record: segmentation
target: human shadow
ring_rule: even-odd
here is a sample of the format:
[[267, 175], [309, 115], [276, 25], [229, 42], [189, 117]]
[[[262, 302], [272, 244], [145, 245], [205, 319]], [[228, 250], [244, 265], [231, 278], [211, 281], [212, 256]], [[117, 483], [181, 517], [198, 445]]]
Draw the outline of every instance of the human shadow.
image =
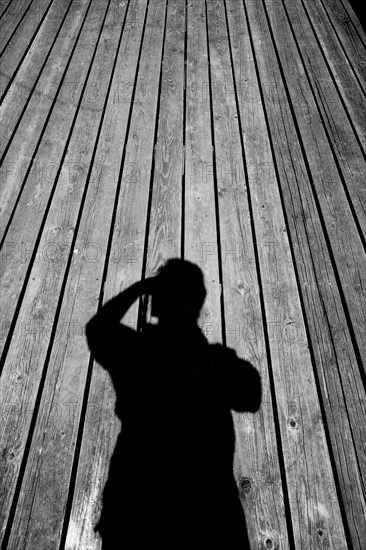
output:
[[[235, 351], [218, 344], [209, 345], [197, 323], [206, 294], [202, 272], [196, 265], [183, 260], [171, 259], [161, 268], [156, 276], [134, 284], [103, 306], [86, 326], [86, 335], [92, 355], [110, 373], [116, 394], [116, 413], [123, 423], [110, 464], [109, 475], [103, 493], [103, 508], [96, 529], [102, 537], [103, 550], [144, 548], [156, 544], [161, 549], [250, 548], [248, 540], [244, 515], [233, 474], [233, 461], [235, 438], [231, 409], [241, 412], [258, 410], [261, 400], [260, 376], [252, 364], [238, 358]], [[141, 297], [151, 297], [151, 315], [159, 319], [156, 325], [145, 323], [143, 330], [136, 331], [120, 322], [130, 307]]]

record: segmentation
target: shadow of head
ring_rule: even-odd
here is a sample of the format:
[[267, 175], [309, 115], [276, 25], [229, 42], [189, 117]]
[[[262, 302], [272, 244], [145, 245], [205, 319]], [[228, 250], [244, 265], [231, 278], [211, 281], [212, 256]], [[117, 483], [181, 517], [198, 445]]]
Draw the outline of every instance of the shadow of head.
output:
[[174, 321], [179, 323], [196, 322], [198, 318], [206, 296], [203, 273], [198, 266], [188, 261], [176, 258], [168, 260], [159, 270], [156, 277], [154, 291], [152, 295], [151, 310], [151, 314], [159, 319], [160, 324]]

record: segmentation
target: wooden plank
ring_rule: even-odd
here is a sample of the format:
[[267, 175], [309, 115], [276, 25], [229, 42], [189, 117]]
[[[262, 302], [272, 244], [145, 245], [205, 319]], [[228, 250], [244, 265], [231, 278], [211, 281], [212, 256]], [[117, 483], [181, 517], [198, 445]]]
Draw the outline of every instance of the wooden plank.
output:
[[[275, 5], [269, 0], [266, 3], [266, 9], [276, 45], [276, 50], [291, 101], [294, 115], [305, 154], [308, 168], [311, 173], [312, 183], [325, 233], [330, 245], [340, 285], [345, 300], [347, 311], [357, 343], [360, 359], [366, 357], [366, 342], [364, 338], [364, 329], [366, 325], [366, 297], [363, 292], [362, 283], [366, 278], [365, 250], [348, 202], [344, 187], [339, 173], [335, 155], [331, 148], [311, 91], [308, 80], [303, 77], [304, 70], [292, 36], [289, 31], [282, 5], [275, 0]], [[366, 378], [366, 363], [364, 363], [362, 375]]]
[[[0, 279], [1, 283], [0, 294], [3, 305], [3, 318], [4, 326], [10, 328], [13, 317], [31, 259], [37, 245], [43, 218], [49, 206], [50, 195], [54, 192], [54, 185], [62, 159], [62, 154], [66, 154], [65, 147], [72, 131], [72, 126], [78, 113], [80, 98], [86, 82], [86, 78], [100, 28], [101, 18], [99, 17], [101, 6], [98, 0], [93, 3], [81, 32], [74, 55], [70, 60], [70, 65], [66, 67], [66, 76], [61, 86], [55, 107], [51, 113], [47, 112], [47, 102], [44, 109], [39, 109], [39, 102], [35, 101], [17, 129], [17, 134], [6, 156], [7, 162], [16, 169], [10, 173], [4, 190], [1, 226], [3, 232], [7, 222], [11, 221], [3, 247], [4, 251], [0, 268]], [[38, 253], [38, 262], [49, 259], [48, 248]], [[75, 92], [73, 104], [63, 98], [70, 93], [70, 81]], [[20, 185], [24, 185], [18, 204], [15, 197]], [[14, 215], [11, 219], [12, 209], [16, 204]], [[6, 328], [2, 335], [5, 340], [7, 334]], [[14, 193], [9, 185], [14, 184]], [[35, 122], [39, 116], [39, 127]], [[0, 343], [2, 349], [5, 342]]]
[[222, 342], [222, 330], [220, 300], [220, 284], [218, 262], [218, 241], [216, 225], [215, 197], [214, 192], [210, 105], [208, 91], [208, 67], [205, 5], [203, 0], [188, 3], [187, 20], [186, 102], [185, 155], [185, 186], [184, 225], [185, 229], [184, 244], [184, 258], [197, 264], [204, 273], [207, 295], [199, 322], [202, 330], [210, 342]]
[[[96, 103], [90, 110], [90, 100], [96, 79], [102, 79], [103, 87], [107, 85], [111, 62], [105, 59], [109, 57], [108, 44], [101, 43], [92, 72], [91, 86], [85, 90], [83, 106], [69, 147], [74, 150], [66, 160], [66, 169], [58, 180], [53, 204], [46, 222], [40, 245], [42, 250], [52, 250], [53, 256], [43, 257], [33, 264], [23, 301], [20, 308], [16, 329], [12, 339], [0, 382], [1, 403], [5, 405], [4, 424], [1, 437], [1, 449], [12, 456], [3, 472], [1, 493], [2, 507], [2, 525], [5, 530], [5, 520], [8, 516], [26, 443], [31, 418], [28, 412], [37, 407], [37, 392], [43, 376], [42, 369], [47, 356], [51, 331], [57, 308], [55, 297], [60, 294], [63, 274], [68, 258], [67, 249], [71, 241], [74, 228], [77, 223], [78, 209], [83, 192], [83, 187], [77, 185], [83, 173], [87, 173], [102, 107]], [[76, 173], [69, 179], [67, 160], [73, 161], [77, 169]], [[13, 415], [13, 405], [24, 407], [25, 414]], [[107, 29], [103, 36], [109, 37]], [[96, 40], [96, 48], [100, 40]]]
[[[85, 129], [77, 139], [78, 121], [74, 129], [76, 133], [70, 142], [69, 152], [63, 161], [66, 168], [61, 171], [43, 232], [43, 237], [37, 246], [42, 250], [49, 242], [53, 246], [45, 253], [49, 260], [53, 255], [53, 262], [44, 263], [45, 257], [35, 257], [32, 271], [22, 279], [32, 281], [35, 276], [37, 283], [31, 282], [25, 295], [9, 353], [14, 355], [13, 370], [11, 382], [15, 397], [20, 386], [20, 397], [25, 386], [34, 395], [30, 400], [26, 397], [23, 405], [17, 397], [3, 404], [7, 419], [20, 413], [23, 418], [20, 423], [30, 425], [33, 409], [40, 405], [41, 414], [37, 426], [37, 447], [30, 448], [36, 460], [28, 462], [26, 476], [30, 483], [25, 483], [20, 495], [23, 503], [31, 503], [33, 496], [33, 487], [37, 487], [34, 507], [40, 505], [40, 510], [31, 512], [32, 523], [36, 518], [49, 517], [45, 504], [50, 502], [56, 521], [50, 525], [50, 533], [60, 531], [66, 502], [65, 497], [70, 480], [69, 496], [73, 495], [73, 477], [70, 472], [73, 458], [75, 466], [78, 460], [78, 443], [84, 430], [75, 497], [68, 527], [66, 547], [79, 548], [97, 548], [101, 545], [91, 530], [98, 516], [100, 494], [107, 474], [106, 469], [119, 427], [118, 421], [113, 423], [113, 392], [106, 374], [98, 369], [94, 370], [90, 395], [89, 390], [88, 353], [83, 335], [84, 324], [95, 311], [103, 275], [103, 269], [108, 247], [108, 233], [105, 229], [111, 225], [107, 222], [113, 217], [114, 199], [117, 180], [112, 178], [112, 173], [119, 172], [121, 149], [127, 125], [128, 111], [132, 88], [131, 83], [136, 65], [137, 47], [135, 42], [135, 58], [131, 61], [130, 50], [126, 47], [121, 58], [121, 69], [117, 68], [116, 74], [131, 75], [122, 80], [114, 79], [109, 102], [114, 110], [108, 108], [102, 131], [92, 174], [87, 174], [97, 121], [100, 116], [100, 103], [99, 92], [90, 85], [85, 91], [86, 110], [80, 114], [79, 122]], [[237, 84], [241, 75], [247, 77], [243, 97], [244, 102], [239, 110], [240, 120], [245, 131], [244, 137], [248, 176], [248, 190], [259, 189], [257, 195], [251, 193], [255, 225], [254, 237], [259, 235], [259, 257], [262, 274], [267, 272], [266, 262], [283, 264], [282, 269], [286, 270], [286, 262], [292, 265], [290, 249], [281, 239], [283, 226], [273, 229], [271, 220], [277, 220], [277, 210], [268, 212], [272, 205], [263, 211], [261, 205], [273, 198], [273, 190], [278, 185], [294, 259], [306, 324], [309, 334], [309, 343], [315, 361], [313, 365], [329, 431], [335, 467], [342, 496], [350, 535], [348, 541], [350, 547], [360, 550], [366, 537], [365, 524], [365, 480], [362, 474], [366, 471], [364, 445], [365, 397], [352, 339], [338, 286], [340, 282], [335, 276], [324, 229], [319, 218], [319, 207], [316, 194], [309, 183], [309, 174], [293, 123], [292, 113], [288, 108], [286, 93], [281, 85], [281, 74], [272, 70], [271, 64], [275, 58], [273, 50], [267, 64], [261, 57], [262, 50], [267, 56], [266, 45], [258, 44], [258, 66], [261, 77], [265, 101], [263, 114], [261, 105], [251, 105], [253, 90], [259, 99], [259, 91], [247, 27], [243, 32], [245, 39], [236, 51], [242, 29], [241, 16], [237, 17], [237, 9], [242, 13], [242, 4], [231, 0], [228, 15]], [[251, 356], [261, 364], [259, 368], [263, 369], [263, 356], [265, 365], [266, 389], [270, 387], [267, 370], [265, 342], [261, 318], [261, 295], [256, 289], [258, 282], [255, 270], [255, 259], [251, 232], [248, 237], [249, 245], [242, 235], [230, 234], [231, 228], [237, 226], [244, 227], [244, 222], [239, 216], [251, 215], [246, 196], [244, 201], [242, 192], [234, 189], [240, 182], [245, 183], [245, 175], [240, 152], [235, 152], [233, 161], [216, 157], [216, 180], [223, 185], [219, 187], [219, 221], [227, 226], [220, 236], [229, 234], [230, 243], [222, 237], [220, 242], [223, 265], [226, 335], [228, 342], [246, 357]], [[214, 180], [211, 175], [212, 153], [211, 148], [208, 85], [208, 80], [202, 87], [201, 94], [189, 104], [189, 93], [187, 97], [187, 117], [186, 146], [191, 139], [191, 158], [186, 155], [185, 213], [186, 217], [184, 242], [187, 258], [197, 262], [204, 268], [206, 275], [216, 281], [217, 266], [219, 254], [215, 224]], [[240, 415], [235, 417], [237, 434], [240, 445], [237, 450], [235, 470], [238, 482], [242, 484], [242, 495], [245, 508], [250, 509], [252, 528], [258, 548], [272, 544], [286, 544], [281, 537], [281, 527], [272, 528], [274, 523], [284, 522], [281, 490], [276, 482], [273, 488], [268, 477], [269, 491], [266, 495], [256, 472], [272, 471], [272, 464], [265, 463], [261, 470], [257, 465], [263, 463], [263, 456], [271, 456], [267, 448], [275, 438], [272, 420], [272, 404], [265, 401], [260, 416]], [[148, 248], [148, 272], [152, 271], [163, 257], [176, 251], [179, 244], [179, 230], [180, 194], [170, 199], [177, 216], [173, 218], [169, 209], [159, 216], [161, 197], [169, 197], [169, 191], [164, 189], [166, 174], [170, 174], [179, 194], [179, 160], [183, 161], [179, 146], [178, 106], [168, 102], [160, 105], [161, 127], [166, 124], [168, 137], [163, 143], [164, 133], [160, 130], [157, 142], [150, 236], [152, 248]], [[222, 59], [222, 69], [216, 65], [212, 67], [212, 74], [228, 75], [224, 90], [228, 97], [223, 100], [221, 96], [223, 86], [218, 77], [214, 89], [214, 105], [223, 104], [227, 110], [223, 109], [224, 120], [213, 118], [217, 139], [221, 139], [223, 151], [229, 149], [233, 142], [241, 141], [235, 122], [230, 119], [230, 107], [235, 114], [233, 84], [228, 53], [225, 39], [225, 2], [219, 2], [220, 10], [213, 15], [220, 24], [217, 53], [218, 59]], [[192, 41], [192, 63], [190, 67], [188, 54], [187, 80], [203, 82], [207, 72], [207, 58], [199, 56], [206, 49], [204, 4], [195, 3], [188, 6], [188, 16], [199, 31], [192, 27], [195, 38], [199, 36], [201, 41]], [[127, 243], [114, 240], [110, 260], [113, 274], [121, 273], [121, 263], [125, 262], [131, 280], [139, 277], [143, 254], [144, 228], [139, 230]], [[326, 524], [316, 521], [328, 513], [328, 499], [333, 503], [337, 499], [333, 479], [328, 487], [326, 478], [322, 487], [325, 493], [316, 495], [317, 500], [308, 500], [309, 525], [318, 532], [320, 543], [317, 547], [344, 548], [347, 543], [341, 538], [334, 543], [334, 537], [329, 541]], [[269, 332], [268, 337], [271, 351], [280, 341], [280, 356], [284, 346], [292, 350], [294, 332], [297, 339], [299, 328], [297, 321], [283, 324], [281, 320], [269, 318]], [[122, 188], [129, 187], [128, 194], [123, 196], [127, 204], [120, 207], [118, 216], [123, 217], [125, 210], [131, 210], [129, 196], [133, 194], [132, 187], [139, 183], [139, 192], [142, 187], [137, 180], [140, 174], [140, 166], [137, 154], [129, 152], [136, 161], [124, 163]], [[238, 274], [236, 263], [242, 263], [242, 270], [250, 264], [250, 272], [253, 276], [250, 303], [246, 304], [246, 295], [239, 299], [234, 291], [227, 299], [227, 290], [236, 289], [237, 281], [231, 273]], [[181, 67], [181, 51], [176, 52], [170, 51], [165, 46], [166, 58], [163, 70], [163, 88], [175, 90], [173, 77], [165, 74], [166, 70], [173, 75], [176, 67]], [[48, 378], [41, 381], [44, 392], [41, 402], [35, 400], [36, 391], [32, 384], [33, 370], [29, 370], [38, 361], [39, 372], [34, 381], [37, 386], [48, 348], [50, 352]], [[219, 287], [214, 283], [212, 303], [204, 313], [203, 329], [208, 326], [207, 332], [209, 337], [213, 336], [214, 311], [218, 311]], [[66, 231], [74, 228], [84, 182], [89, 182], [88, 193], [76, 243], [71, 243], [73, 236]], [[286, 412], [287, 428], [291, 438], [293, 433], [292, 420], [300, 426], [300, 438], [302, 425], [298, 423], [299, 406], [290, 402]], [[137, 225], [142, 228], [143, 210], [147, 203], [149, 174], [142, 163], [145, 179], [143, 200], [136, 205], [136, 210], [141, 207]], [[278, 293], [279, 299], [270, 295], [271, 289], [264, 292], [265, 305], [271, 308], [274, 304], [286, 307], [281, 290], [276, 287], [273, 292]], [[239, 311], [242, 317], [241, 298], [247, 313], [245, 329], [231, 321], [232, 310]], [[17, 269], [25, 257], [28, 267], [31, 248], [27, 245], [17, 250], [18, 261], [12, 267]], [[81, 188], [70, 192], [72, 197], [78, 197], [77, 202], [69, 200], [66, 191], [71, 178], [81, 183]], [[349, 181], [353, 178], [353, 161], [350, 149], [349, 158], [339, 163], [348, 171]], [[229, 193], [239, 200], [232, 208], [234, 220], [226, 217]], [[19, 456], [19, 450], [16, 445], [5, 458], [12, 466]], [[43, 490], [54, 483], [61, 496], [60, 502], [55, 502], [55, 496]], [[263, 522], [272, 512], [274, 497], [276, 510], [282, 511], [278, 518]], [[174, 20], [168, 17], [167, 44], [175, 34], [170, 22]], [[267, 143], [265, 116], [274, 141]], [[83, 426], [83, 406], [89, 399], [85, 428]], [[340, 113], [333, 113], [328, 109], [329, 121], [339, 120]], [[75, 253], [69, 270], [68, 253], [71, 248]], [[64, 302], [59, 312], [56, 308], [59, 294]], [[157, 77], [150, 91], [153, 95], [158, 90]], [[22, 543], [21, 538], [18, 542], [13, 531], [12, 542], [19, 547]], [[106, 62], [110, 62], [111, 51], [106, 47]], [[135, 130], [147, 126], [145, 116], [144, 124], [136, 123]], [[150, 154], [151, 146], [146, 146], [141, 155]], [[259, 485], [261, 492], [259, 498], [263, 500], [258, 504], [256, 492]], [[155, 100], [150, 98], [147, 102], [142, 99], [144, 108]], [[245, 206], [242, 213], [238, 215], [235, 209], [241, 210], [240, 200]], [[153, 129], [149, 128], [150, 143], [153, 143]], [[130, 267], [134, 262], [138, 264], [132, 275]], [[130, 322], [135, 324], [136, 310], [130, 318]], [[56, 318], [57, 330], [53, 333], [52, 324]], [[104, 78], [106, 68], [98, 74], [98, 78]], [[141, 0], [136, 0], [137, 9], [142, 9]], [[141, 17], [137, 31], [141, 32], [142, 12], [139, 12]], [[265, 188], [269, 182], [270, 191], [262, 190], [261, 182]], [[240, 151], [240, 146], [234, 143], [233, 151]], [[180, 90], [182, 75], [177, 71]], [[168, 14], [176, 7], [169, 3]], [[298, 496], [294, 488], [290, 500]], [[278, 460], [274, 452], [274, 461], [278, 470]], [[195, 135], [195, 127], [199, 128], [202, 133]], [[61, 226], [54, 237], [52, 230]], [[42, 490], [46, 496], [46, 502], [42, 501]], [[262, 178], [260, 184], [256, 180], [260, 173]], [[42, 447], [41, 459], [36, 453]], [[316, 98], [321, 97], [321, 93], [315, 90]], [[235, 159], [240, 159], [241, 164], [237, 167]], [[188, 174], [189, 169], [193, 178], [191, 183]], [[100, 3], [100, 10], [105, 9], [105, 4]], [[276, 90], [274, 82], [279, 83], [280, 88]], [[161, 233], [156, 235], [156, 228], [161, 228]], [[173, 241], [169, 241], [169, 234], [174, 235]], [[189, 49], [190, 31], [188, 27], [188, 45]], [[168, 224], [175, 229], [169, 233]], [[155, 123], [154, 103], [152, 119]], [[277, 209], [279, 203], [277, 195], [275, 202]], [[132, 16], [132, 27], [137, 23]], [[232, 296], [238, 303], [231, 304]], [[66, 542], [62, 537], [60, 548]], [[264, 438], [262, 434], [266, 429], [268, 433]], [[41, 441], [45, 433], [45, 446]], [[256, 213], [255, 208], [259, 205], [260, 211]], [[112, 263], [118, 263], [119, 267], [115, 268]], [[51, 350], [50, 337], [54, 343]], [[44, 262], [43, 266], [38, 265], [38, 261]], [[75, 176], [74, 167], [79, 171]], [[114, 283], [119, 279], [115, 274]], [[57, 547], [59, 537], [55, 537]], [[136, 32], [135, 41], [140, 35]], [[327, 89], [324, 96], [330, 95]], [[195, 158], [196, 149], [200, 152]], [[276, 164], [272, 159], [273, 151]], [[207, 222], [206, 213], [211, 221]], [[288, 29], [284, 35], [290, 35]], [[224, 267], [227, 262], [231, 267]], [[62, 183], [66, 188], [60, 189]], [[40, 480], [36, 479], [39, 472]], [[182, 98], [176, 93], [175, 97]]]
[[[86, 34], [82, 32], [90, 4], [90, 0], [82, 0], [83, 2], [75, 16], [69, 20], [71, 27], [66, 24], [57, 47], [51, 55], [26, 108], [25, 114], [14, 105], [19, 99], [18, 95], [8, 94], [0, 110], [1, 120], [4, 126], [4, 139], [0, 145], [2, 165], [2, 184], [0, 192], [1, 232], [2, 239], [6, 226], [10, 219], [26, 174], [30, 164], [45, 130], [49, 118], [54, 108], [61, 104], [76, 105], [78, 98], [78, 80], [74, 72], [72, 60], [81, 33], [85, 48]], [[28, 137], [29, 141], [24, 144], [24, 136]], [[10, 112], [14, 108], [14, 119]], [[86, 69], [81, 73], [85, 75]], [[11, 135], [16, 130], [15, 136]]]
[[[220, 1], [209, 1], [208, 6], [209, 60], [210, 61], [214, 131], [214, 141], [220, 228], [223, 287], [225, 314], [225, 333], [227, 345], [236, 350], [237, 354], [251, 362], [262, 375], [262, 407], [254, 417], [250, 413], [234, 414], [236, 437], [236, 450], [234, 462], [234, 471], [247, 521], [249, 539], [253, 548], [272, 547], [290, 548], [290, 541], [288, 536], [283, 499], [283, 489], [277, 449], [276, 432], [273, 417], [269, 369], [264, 334], [251, 222], [252, 213], [248, 200], [248, 189], [244, 170], [243, 155], [230, 54], [224, 4]], [[236, 45], [241, 28], [239, 4], [231, 4], [230, 21], [232, 40]], [[255, 140], [256, 145], [266, 138], [266, 129], [259, 128]], [[260, 157], [252, 159], [259, 167]]]
[[12, 10], [13, 15], [17, 15], [16, 14], [17, 11], [22, 10], [27, 6], [27, 2], [23, 0], [1, 0], [0, 3], [0, 7], [1, 13], [0, 17], [3, 17], [7, 10], [11, 8]]
[[46, 20], [53, 2], [49, 0], [39, 0], [33, 4], [34, 8], [28, 11], [17, 31], [1, 57], [0, 66], [0, 86], [1, 102], [11, 82], [15, 77], [22, 63], [31, 49], [40, 29]]
[[[366, 33], [364, 28], [362, 25], [362, 19], [359, 19], [357, 13], [353, 7], [348, 0], [341, 0], [341, 2], [345, 10], [352, 21], [353, 24], [358, 34], [360, 39], [365, 47], [366, 47]], [[359, 13], [362, 18], [362, 12], [359, 12]]]
[[[337, 36], [339, 40], [347, 58], [362, 89], [364, 94], [366, 94], [366, 76], [365, 53], [365, 48], [348, 15], [345, 11], [341, 3], [336, 0], [321, 0], [322, 5], [331, 23], [333, 31]], [[310, 0], [305, 0], [308, 4]]]
[[[33, 41], [32, 45], [24, 55], [23, 61], [19, 64], [20, 57], [19, 52], [19, 48], [12, 48], [6, 58], [6, 62], [3, 57], [0, 63], [0, 67], [4, 67], [5, 71], [0, 71], [0, 94], [2, 98], [0, 113], [2, 125], [3, 138], [7, 146], [8, 139], [12, 132], [8, 130], [8, 117], [12, 120], [18, 121], [19, 115], [31, 94], [33, 89], [52, 50], [54, 43], [60, 32], [64, 23], [63, 19], [65, 15], [71, 7], [71, 2], [67, 3], [59, 4], [50, 4], [50, 9], [44, 22], [37, 33], [33, 37]], [[10, 101], [15, 111], [13, 115], [9, 107]], [[12, 74], [8, 73], [9, 67], [13, 68]], [[4, 120], [4, 112], [7, 114]], [[16, 74], [13, 72], [16, 67]]]
[[[273, 167], [273, 160], [270, 140], [257, 143], [257, 117], [250, 116], [251, 100], [248, 104], [241, 102], [241, 113], [245, 135], [245, 146], [248, 158], [269, 159], [269, 173], [266, 179], [259, 177], [253, 179], [252, 184], [251, 200], [258, 247], [259, 261], [273, 374], [279, 425], [288, 490], [294, 541], [296, 548], [319, 548], [323, 546], [322, 538], [326, 532], [329, 548], [344, 548], [345, 540], [341, 514], [337, 500], [328, 500], [329, 489], [336, 492], [315, 378], [307, 339], [302, 308], [295, 271], [291, 261], [291, 250], [276, 176]], [[275, 55], [268, 56], [271, 44], [268, 29], [264, 29], [262, 8], [259, 4], [247, 4], [246, 15], [250, 33], [250, 45], [254, 47], [255, 63], [245, 63], [245, 78], [256, 85], [256, 67], [265, 63], [275, 65]], [[275, 82], [276, 88], [281, 85], [280, 74]], [[261, 113], [261, 125], [265, 122], [264, 113]], [[275, 335], [280, 326], [282, 335]], [[265, 83], [272, 82], [266, 74]], [[265, 245], [271, 242], [268, 253]], [[286, 103], [278, 109], [286, 108]]]
[[185, 5], [174, 0], [169, 3], [167, 14], [167, 27], [163, 54], [161, 87], [159, 101], [158, 130], [154, 152], [154, 165], [151, 203], [146, 271], [146, 276], [150, 277], [164, 264], [167, 259], [181, 256], [182, 202], [183, 146], [183, 107], [184, 73]]
[[[141, 278], [143, 245], [153, 148], [159, 77], [162, 56], [166, 6], [162, 2], [150, 4], [144, 33], [141, 58], [138, 64], [139, 70], [135, 93], [129, 100], [134, 98], [131, 122], [125, 156], [121, 155], [121, 146], [124, 142], [124, 134], [120, 130], [127, 125], [128, 111], [122, 94], [110, 114], [110, 123], [104, 125], [108, 133], [108, 142], [112, 145], [104, 151], [106, 163], [117, 167], [117, 175], [121, 167], [122, 184], [115, 221], [120, 223], [130, 211], [132, 218], [136, 221], [131, 233], [123, 232], [117, 233], [115, 228], [111, 228], [116, 239], [112, 244], [107, 277], [104, 288], [106, 300], [120, 291], [123, 278], [132, 271], [135, 280]], [[101, 507], [101, 492], [107, 478], [109, 462], [113, 451], [120, 425], [113, 410], [115, 395], [107, 373], [95, 365], [93, 371], [76, 481], [75, 492], [65, 546], [82, 550], [87, 546], [90, 550], [100, 547], [100, 541], [92, 530], [98, 519]], [[105, 192], [95, 189], [95, 201], [90, 206], [90, 212], [85, 217], [85, 231], [93, 241], [99, 243], [101, 258], [97, 271], [94, 266], [83, 266], [83, 280], [89, 281], [87, 291], [83, 282], [76, 294], [80, 299], [80, 306], [85, 323], [95, 313], [97, 304], [94, 297], [99, 295], [109, 238], [104, 227], [114, 221], [113, 206], [108, 174], [104, 174], [102, 182]], [[117, 82], [133, 84], [138, 51], [138, 34], [141, 30], [144, 2], [136, 0], [137, 22], [131, 22], [131, 45], [126, 44], [126, 49], [120, 61], [129, 59], [122, 65], [116, 78]], [[128, 319], [136, 327], [138, 309], [134, 308], [134, 316]]]
[[[146, 72], [145, 85], [142, 76], [133, 99], [135, 106], [131, 123], [131, 127], [125, 153], [125, 169], [129, 175], [125, 181], [125, 185], [121, 187], [121, 192], [116, 217], [116, 224], [113, 234], [112, 249], [123, 255], [129, 254], [135, 259], [125, 264], [111, 263], [106, 283], [110, 289], [108, 296], [112, 297], [131, 284], [141, 278], [142, 270], [143, 248], [145, 244], [145, 230], [149, 193], [149, 187], [154, 143], [150, 143], [152, 138], [154, 140], [155, 117], [158, 86], [158, 79], [155, 84], [157, 90], [153, 92], [152, 81], [159, 77], [161, 57], [157, 56], [150, 68], [140, 66], [140, 74]], [[162, 6], [153, 3], [152, 8], [157, 15], [150, 16], [157, 19], [155, 23], [161, 31], [161, 26], [165, 24], [158, 18], [163, 17]], [[135, 325], [137, 317], [137, 302], [129, 311], [125, 317], [125, 323]], [[149, 34], [149, 42], [144, 42], [144, 50], [150, 48], [150, 41], [159, 52], [161, 37]], [[145, 98], [147, 84], [151, 86], [149, 95]], [[148, 60], [144, 56], [144, 63]]]
[[363, 91], [356, 79], [351, 66], [347, 58], [328, 18], [321, 4], [317, 2], [305, 2], [302, 3], [318, 41], [322, 49], [328, 65], [346, 107], [364, 151], [366, 151], [366, 99]]
[[5, 13], [1, 21], [0, 55], [1, 56], [8, 42], [16, 32], [18, 27], [21, 23], [22, 19], [30, 12], [32, 16], [32, 12], [31, 10], [33, 2], [35, 4], [35, 0], [14, 0], [11, 4]]
[[364, 185], [366, 170], [366, 159], [358, 143], [352, 127], [341, 102], [334, 84], [331, 79], [324, 60], [301, 4], [300, 0], [296, 2], [286, 2], [286, 13], [290, 26], [284, 25], [287, 34], [292, 32], [297, 45], [300, 49], [299, 54], [304, 65], [305, 73], [319, 113], [343, 181], [343, 185], [355, 219], [361, 233], [361, 237], [366, 238], [366, 190]]
[[[40, 382], [39, 397], [42, 393], [39, 413], [15, 516], [9, 545], [19, 544], [23, 548], [33, 548], [36, 540], [42, 541], [41, 547], [48, 548], [59, 540], [65, 511], [73, 455], [89, 357], [83, 334], [84, 324], [80, 325], [79, 310], [75, 311], [76, 301], [74, 292], [80, 290], [78, 286], [79, 277], [85, 263], [93, 263], [91, 256], [97, 247], [90, 245], [82, 232], [83, 250], [76, 245], [72, 250], [76, 258], [73, 269], [68, 273], [68, 251], [51, 266], [45, 264], [35, 265], [28, 288], [31, 294], [30, 300], [25, 298], [22, 313], [30, 318], [35, 306], [33, 296], [38, 305], [40, 301], [51, 326], [45, 330], [46, 345], [42, 346], [35, 363], [29, 365], [35, 379], [40, 378], [37, 369], [46, 362], [45, 380]], [[65, 160], [78, 168], [78, 173], [71, 183], [66, 172], [60, 178], [54, 200], [55, 208], [51, 209], [45, 227], [42, 244], [49, 242], [63, 246], [68, 239], [70, 225], [79, 230], [78, 212], [90, 183], [93, 192], [86, 205], [88, 214], [94, 203], [100, 182], [98, 177], [101, 166], [94, 165], [95, 170], [92, 182], [90, 166], [96, 146], [97, 131], [103, 121], [102, 115], [117, 48], [123, 27], [124, 9], [120, 14], [122, 21], [116, 20], [114, 11], [109, 8], [104, 25], [91, 75], [90, 87], [86, 89], [77, 124], [69, 147], [70, 153]], [[66, 278], [67, 283], [65, 299], [59, 317], [53, 296], [63, 297], [62, 287]], [[50, 329], [56, 313], [57, 331], [53, 340]], [[52, 341], [53, 345], [49, 363], [47, 366], [47, 342]], [[58, 238], [49, 239], [57, 222], [59, 226]], [[24, 396], [24, 401], [34, 402], [36, 387], [33, 394]], [[50, 266], [53, 272], [52, 283], [46, 286]], [[101, 87], [95, 95], [94, 82], [101, 82]], [[60, 210], [64, 216], [63, 225], [60, 224]], [[75, 366], [84, 362], [84, 371]], [[28, 533], [24, 522], [32, 527]], [[50, 441], [45, 436], [46, 432], [51, 435]], [[70, 191], [70, 184], [74, 184], [74, 190]], [[89, 292], [89, 287], [84, 287], [84, 292]], [[116, 186], [116, 180], [112, 179], [112, 185]], [[40, 446], [43, 453], [39, 457]], [[33, 357], [38, 354], [34, 350]], [[80, 229], [85, 232], [85, 226]]]
[[[275, 55], [271, 43], [264, 38], [268, 35], [263, 12], [253, 11], [250, 15], [252, 35], [255, 49], [255, 55], [265, 106], [265, 111], [270, 129], [282, 196], [298, 275], [301, 287], [316, 365], [328, 422], [331, 429], [331, 438], [337, 466], [337, 471], [345, 499], [349, 503], [348, 520], [352, 525], [357, 543], [357, 518], [362, 517], [363, 504], [361, 475], [357, 463], [357, 455], [363, 447], [360, 429], [364, 407], [364, 396], [357, 364], [334, 274], [331, 260], [318, 215], [313, 193], [308, 177], [304, 160], [277, 65], [273, 62]], [[260, 91], [254, 74], [251, 81], [253, 88], [250, 95], [243, 90], [243, 97], [255, 101], [259, 101]], [[337, 499], [333, 486], [329, 486], [319, 503], [327, 507], [329, 501]], [[347, 395], [347, 406], [344, 402], [343, 387]], [[354, 437], [357, 441], [355, 448], [351, 443]], [[347, 414], [352, 414], [352, 426], [349, 420]]]
[[10, 6], [12, 0], [2, 0], [0, 3], [0, 17], [2, 18], [5, 13]]

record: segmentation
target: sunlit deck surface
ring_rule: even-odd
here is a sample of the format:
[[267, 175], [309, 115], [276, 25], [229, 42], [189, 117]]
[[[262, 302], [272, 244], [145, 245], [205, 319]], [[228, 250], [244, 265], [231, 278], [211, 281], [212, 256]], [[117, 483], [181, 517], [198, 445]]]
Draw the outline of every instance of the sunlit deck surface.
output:
[[[365, 392], [366, 322], [365, 288], [366, 174], [366, 35], [346, 0], [78, 0], [1, 0], [1, 21], [1, 315], [0, 536], [4, 550], [100, 549], [100, 537], [92, 531], [101, 511], [101, 497], [120, 424], [114, 414], [114, 391], [107, 373], [90, 358], [83, 328], [101, 304], [134, 282], [155, 273], [166, 259], [181, 256], [201, 266], [209, 295], [199, 323], [210, 342], [222, 342], [253, 363], [262, 375], [263, 397], [259, 413], [233, 413], [236, 434], [235, 475], [254, 550], [303, 549], [364, 550], [366, 538], [366, 405]], [[146, 456], [146, 508], [155, 504], [148, 490], [149, 460]], [[125, 321], [136, 326], [138, 307], [134, 307]]]

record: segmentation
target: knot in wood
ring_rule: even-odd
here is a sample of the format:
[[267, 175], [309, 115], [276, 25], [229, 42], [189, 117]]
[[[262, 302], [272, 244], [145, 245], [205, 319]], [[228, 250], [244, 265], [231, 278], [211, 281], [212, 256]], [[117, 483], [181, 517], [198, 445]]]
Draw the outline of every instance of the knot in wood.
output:
[[249, 478], [243, 477], [240, 482], [240, 486], [241, 494], [244, 498], [250, 493], [251, 489], [251, 481]]
[[293, 417], [290, 417], [288, 420], [288, 424], [289, 424], [291, 428], [295, 429], [299, 429], [299, 424], [297, 418]]

